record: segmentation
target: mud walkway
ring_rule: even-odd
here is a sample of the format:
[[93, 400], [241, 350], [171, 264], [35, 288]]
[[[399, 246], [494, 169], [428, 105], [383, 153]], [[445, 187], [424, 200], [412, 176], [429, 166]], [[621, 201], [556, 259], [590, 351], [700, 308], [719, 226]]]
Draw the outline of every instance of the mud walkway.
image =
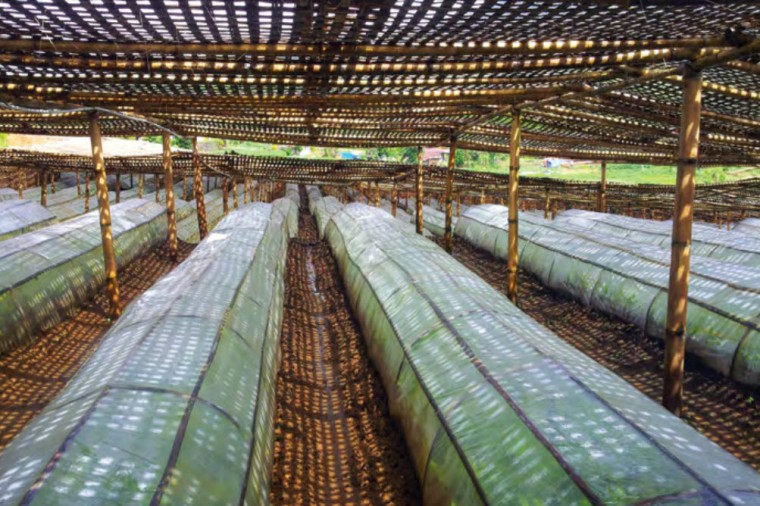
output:
[[[92, 353], [112, 324], [107, 317], [108, 302], [105, 286], [94, 298], [79, 309], [76, 314], [48, 330], [37, 334], [29, 343], [0, 356], [0, 451], [18, 434], [29, 421], [54, 399]], [[139, 257], [119, 272], [120, 292], [123, 307], [148, 289], [161, 277], [180, 264], [170, 260], [163, 248], [156, 248]], [[179, 262], [183, 261], [192, 251], [195, 246], [179, 242]]]
[[315, 220], [305, 206], [303, 189], [298, 238], [291, 241], [287, 266], [285, 304], [281, 341], [282, 363], [278, 379], [275, 452], [271, 501], [277, 505], [308, 504], [420, 504], [420, 495], [416, 478], [399, 429], [389, 417], [386, 398], [381, 381], [368, 358], [361, 332], [353, 316], [327, 242], [318, 240]]

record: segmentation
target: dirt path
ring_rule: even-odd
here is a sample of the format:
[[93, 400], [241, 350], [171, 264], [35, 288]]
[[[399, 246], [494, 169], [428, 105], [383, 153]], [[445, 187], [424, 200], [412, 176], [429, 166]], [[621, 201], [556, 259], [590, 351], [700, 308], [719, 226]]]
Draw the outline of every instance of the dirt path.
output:
[[[645, 336], [637, 327], [584, 306], [545, 287], [535, 278], [521, 270], [519, 282], [519, 299], [521, 309], [584, 353], [622, 377], [658, 403], [661, 397], [663, 352], [659, 342]], [[758, 393], [744, 388], [705, 368], [689, 362], [688, 357], [684, 388], [684, 420], [738, 458], [760, 471], [760, 413]], [[456, 237], [454, 245], [454, 256], [501, 292], [506, 293], [506, 265], [489, 254], [478, 250]]]
[[290, 243], [287, 269], [285, 304], [282, 334], [282, 363], [278, 379], [275, 454], [271, 499], [274, 504], [420, 504], [417, 481], [400, 432], [389, 416], [385, 394], [379, 377], [368, 359], [364, 342], [345, 295], [339, 275], [326, 242], [318, 240], [315, 221], [305, 208], [303, 192], [298, 236]]
[[[96, 348], [101, 339], [112, 325], [106, 315], [108, 301], [105, 288], [73, 316], [44, 332], [40, 332], [27, 344], [0, 356], [0, 451], [4, 448], [17, 433], [59, 393]], [[161, 277], [180, 264], [171, 261], [163, 249], [156, 248], [136, 259], [119, 273], [120, 293], [123, 307], [152, 286]], [[193, 249], [193, 245], [180, 243], [179, 261], [184, 260]]]

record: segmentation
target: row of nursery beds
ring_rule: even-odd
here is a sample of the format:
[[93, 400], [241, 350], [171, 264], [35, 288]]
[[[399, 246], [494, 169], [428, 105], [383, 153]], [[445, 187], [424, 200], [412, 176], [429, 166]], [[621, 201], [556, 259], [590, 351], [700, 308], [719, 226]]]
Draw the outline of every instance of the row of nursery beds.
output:
[[[383, 380], [392, 413], [403, 429], [427, 504], [735, 503], [750, 504], [760, 499], [760, 476], [617, 377], [529, 318], [504, 297], [434, 244], [383, 210], [359, 204], [343, 205], [310, 187], [309, 205], [336, 261], [370, 355]], [[287, 246], [297, 227], [297, 192], [289, 187], [287, 197], [270, 204], [250, 204], [230, 213], [180, 266], [133, 302], [107, 334], [96, 352], [56, 399], [0, 454], [0, 504], [74, 504], [87, 503], [266, 504], [272, 459], [275, 378], [277, 374]]]

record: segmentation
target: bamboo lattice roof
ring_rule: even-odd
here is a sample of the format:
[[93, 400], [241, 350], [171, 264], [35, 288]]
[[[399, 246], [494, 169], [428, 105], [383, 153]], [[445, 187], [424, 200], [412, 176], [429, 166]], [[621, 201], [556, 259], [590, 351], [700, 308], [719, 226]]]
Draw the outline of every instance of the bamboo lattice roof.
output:
[[[102, 130], [105, 135], [140, 135], [158, 133], [155, 123], [181, 134], [288, 144], [353, 147], [443, 145], [456, 135], [462, 148], [507, 152], [512, 110], [523, 112], [523, 154], [671, 164], [674, 160], [679, 126], [680, 78], [684, 64], [704, 70], [702, 164], [758, 164], [760, 157], [760, 2], [689, 0], [592, 1], [450, 0], [329, 0], [322, 2], [289, 1], [151, 0], [28, 0], [4, 2], [0, 11], [0, 103], [0, 132], [87, 135], [87, 107], [102, 107], [127, 116], [102, 115]], [[136, 116], [150, 119], [153, 123], [135, 121]]]

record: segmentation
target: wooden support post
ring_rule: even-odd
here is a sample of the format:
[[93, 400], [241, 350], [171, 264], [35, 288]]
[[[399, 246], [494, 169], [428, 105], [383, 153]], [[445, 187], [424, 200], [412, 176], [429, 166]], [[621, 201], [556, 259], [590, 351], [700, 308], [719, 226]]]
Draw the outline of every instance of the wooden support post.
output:
[[77, 192], [77, 197], [82, 197], [81, 192], [80, 175], [79, 171], [75, 171], [75, 177]]
[[160, 179], [158, 174], [154, 174], [155, 199], [156, 203], [160, 203]]
[[226, 216], [229, 212], [229, 181], [227, 177], [223, 177], [223, 182], [222, 190], [223, 196], [223, 215]]
[[23, 198], [24, 182], [25, 177], [25, 173], [23, 170], [19, 170], [17, 176], [18, 179], [17, 184], [18, 197], [21, 199]]
[[233, 209], [237, 209], [239, 205], [237, 189], [237, 181], [235, 177], [233, 177], [232, 180], [232, 185], [233, 205]]
[[249, 201], [249, 178], [245, 176], [243, 178], [243, 204], [247, 204]]
[[121, 183], [121, 181], [120, 174], [116, 174], [115, 191], [116, 196], [115, 201], [117, 204], [120, 203]]
[[51, 189], [51, 193], [54, 194], [56, 193], [55, 174], [56, 173], [51, 171], [50, 174]]
[[393, 217], [396, 217], [397, 211], [397, 204], [398, 196], [397, 187], [395, 181], [394, 181], [392, 186], [391, 193], [391, 213]]
[[183, 174], [183, 189], [181, 197], [182, 200], [187, 200], [187, 176]]
[[512, 121], [510, 129], [510, 156], [508, 202], [508, 257], [507, 261], [508, 279], [507, 293], [508, 297], [513, 303], [517, 303], [518, 248], [518, 218], [519, 214], [518, 201], [518, 191], [520, 160], [521, 120], [519, 111], [515, 111], [512, 116]]
[[606, 192], [607, 184], [607, 170], [606, 161], [601, 161], [601, 175], [599, 192], [598, 199], [598, 206], [597, 211], [603, 213], [607, 212]]
[[85, 195], [84, 212], [86, 213], [90, 211], [90, 171], [85, 171]]
[[47, 172], [43, 171], [42, 176], [42, 183], [41, 188], [40, 203], [43, 207], [47, 205], [47, 187], [48, 181]]
[[551, 202], [550, 195], [550, 191], [549, 187], [545, 188], [544, 210], [544, 220], [548, 220], [550, 216], [550, 208]]
[[456, 159], [457, 139], [452, 136], [450, 140], [449, 158], [447, 166], [445, 185], [445, 217], [444, 240], [444, 248], [448, 253], [452, 253], [452, 199], [454, 175], [454, 171]]
[[[204, 196], [203, 187], [203, 182], [201, 169], [200, 158], [197, 148], [197, 137], [192, 137], [192, 155], [194, 174], [194, 193], [196, 202], [197, 214], [197, 218], [199, 229], [200, 239], [203, 240], [208, 234], [208, 230]], [[225, 208], [226, 206], [226, 199], [225, 201]]]
[[117, 272], [117, 265], [112, 233], [110, 207], [104, 154], [102, 148], [102, 139], [97, 112], [90, 114], [90, 123], [89, 128], [96, 182], [96, 189], [99, 211], [102, 245], [105, 269], [107, 291], [109, 299], [109, 316], [112, 320], [120, 316], [121, 310]]
[[379, 207], [380, 203], [380, 195], [379, 182], [375, 180], [374, 193], [374, 204], [373, 202], [374, 207]]
[[138, 199], [143, 197], [144, 187], [144, 174], [139, 174], [138, 177], [138, 191], [137, 195]]
[[253, 179], [249, 179], [250, 202], [255, 202], [255, 187]]
[[460, 192], [457, 192], [456, 201], [456, 211], [455, 213], [457, 217], [460, 217], [461, 197], [461, 196]]
[[482, 189], [481, 192], [479, 204], [482, 205], [486, 204], [486, 194], [485, 189]]
[[166, 204], [168, 228], [168, 235], [167, 239], [170, 257], [175, 261], [178, 257], [177, 226], [176, 219], [173, 186], [173, 167], [171, 155], [171, 137], [169, 133], [163, 132], [163, 162], [166, 197]]
[[551, 220], [555, 220], [558, 213], [558, 203], [557, 199], [553, 199], [552, 201], [552, 205]]
[[698, 159], [700, 127], [702, 81], [701, 74], [686, 67], [683, 78], [684, 91], [681, 115], [675, 201], [673, 220], [673, 231], [667, 312], [665, 343], [665, 369], [664, 388], [662, 401], [664, 406], [676, 415], [680, 415], [683, 392], [683, 374], [685, 354], [687, 312], [694, 197], [695, 193], [695, 175]]
[[416, 173], [416, 193], [415, 202], [416, 232], [421, 235], [423, 234], [424, 223], [423, 210], [423, 199], [424, 195], [423, 190], [423, 149], [420, 145], [418, 148], [418, 163]]

